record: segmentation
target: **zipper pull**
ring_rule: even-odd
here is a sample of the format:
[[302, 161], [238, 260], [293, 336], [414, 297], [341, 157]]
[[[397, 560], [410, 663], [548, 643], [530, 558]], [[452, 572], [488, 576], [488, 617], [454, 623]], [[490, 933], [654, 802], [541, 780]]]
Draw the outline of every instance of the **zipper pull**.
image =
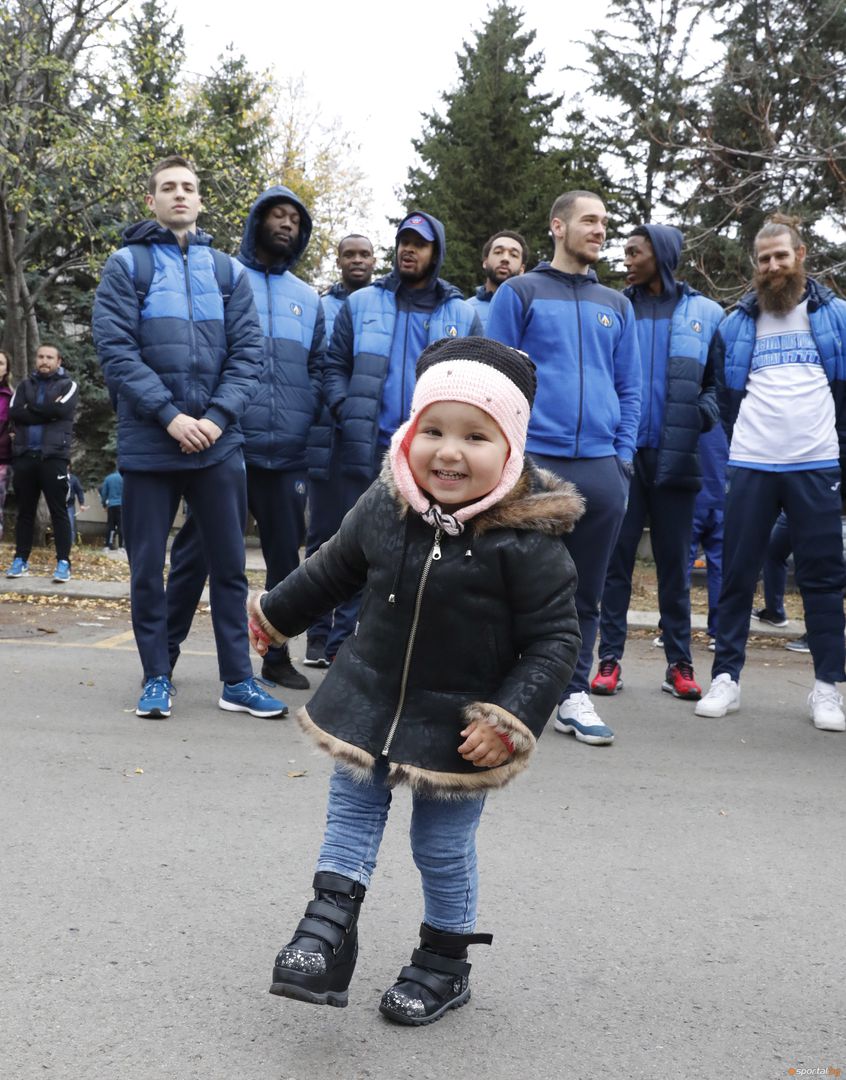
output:
[[442, 556], [440, 545], [440, 540], [442, 533], [441, 529], [436, 529], [433, 549], [432, 554], [432, 561], [439, 561]]

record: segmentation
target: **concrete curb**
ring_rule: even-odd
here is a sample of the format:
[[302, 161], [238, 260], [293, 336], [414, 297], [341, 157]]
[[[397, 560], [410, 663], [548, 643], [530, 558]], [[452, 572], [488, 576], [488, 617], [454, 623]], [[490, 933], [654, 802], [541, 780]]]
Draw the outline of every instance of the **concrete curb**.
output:
[[[64, 596], [76, 599], [107, 600], [129, 599], [129, 582], [71, 580], [61, 585], [54, 583], [50, 577], [32, 575], [18, 579], [0, 579], [0, 594], [58, 597]], [[779, 628], [751, 621], [750, 636], [792, 639], [805, 633], [805, 623], [801, 620], [790, 620], [787, 627]], [[633, 629], [657, 629], [660, 614], [656, 611], [650, 611], [629, 609], [628, 626]], [[704, 615], [692, 614], [691, 621], [693, 631], [706, 632], [707, 620]], [[204, 589], [202, 603], [209, 603], [208, 589]]]

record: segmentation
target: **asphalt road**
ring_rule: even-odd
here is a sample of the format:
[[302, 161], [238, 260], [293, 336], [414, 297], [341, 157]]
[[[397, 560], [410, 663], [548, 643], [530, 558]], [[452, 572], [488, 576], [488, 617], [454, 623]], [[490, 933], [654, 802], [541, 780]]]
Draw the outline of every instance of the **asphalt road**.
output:
[[[846, 1069], [844, 807], [846, 736], [815, 731], [804, 708], [812, 677], [809, 659], [774, 647], [753, 649], [743, 677], [743, 712], [722, 721], [695, 720], [691, 706], [660, 692], [662, 661], [646, 635], [630, 642], [624, 665], [626, 690], [600, 707], [618, 734], [614, 747], [593, 749], [548, 729], [530, 770], [508, 790], [489, 798], [479, 835], [482, 887], [479, 929], [495, 933], [493, 948], [473, 947], [472, 1002], [422, 1030], [391, 1026], [375, 1011], [382, 991], [408, 961], [421, 915], [418, 882], [407, 844], [409, 798], [397, 792], [377, 875], [362, 912], [360, 960], [347, 1010], [314, 1007], [269, 996], [271, 961], [303, 913], [322, 827], [329, 763], [310, 747], [293, 720], [265, 721], [221, 712], [208, 618], [201, 616], [176, 673], [178, 692], [170, 721], [144, 721], [133, 716], [140, 675], [126, 615], [111, 608], [64, 609], [0, 602], [3, 977], [0, 981], [0, 1077], [4, 1080], [435, 1080], [459, 1077], [555, 1080], [738, 1077], [765, 1080]], [[708, 653], [694, 656], [707, 683]], [[287, 694], [292, 707], [308, 695]]]

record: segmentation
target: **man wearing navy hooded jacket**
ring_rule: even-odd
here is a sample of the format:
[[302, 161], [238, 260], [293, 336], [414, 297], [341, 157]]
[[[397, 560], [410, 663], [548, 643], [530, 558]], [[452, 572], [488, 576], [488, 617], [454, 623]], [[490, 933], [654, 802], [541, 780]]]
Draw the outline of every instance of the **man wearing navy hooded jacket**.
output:
[[[264, 339], [264, 366], [260, 389], [245, 412], [240, 425], [244, 433], [248, 507], [256, 521], [266, 566], [265, 588], [270, 589], [297, 567], [305, 532], [306, 450], [310, 430], [318, 415], [325, 343], [323, 310], [317, 292], [292, 273], [309, 242], [313, 224], [307, 208], [291, 190], [279, 184], [266, 190], [254, 201], [248, 216], [237, 261], [253, 290]], [[173, 543], [168, 588], [168, 647], [173, 663], [189, 630], [205, 579], [205, 560], [198, 532], [190, 516]], [[293, 667], [287, 645], [270, 649], [262, 664], [262, 677], [291, 689], [308, 689], [309, 681]]]
[[[438, 276], [447, 250], [443, 223], [429, 214], [412, 210], [397, 229], [395, 267], [389, 275], [349, 295], [336, 317], [324, 369], [323, 396], [340, 429], [338, 458], [345, 481], [344, 510], [348, 510], [378, 476], [382, 458], [396, 429], [406, 420], [416, 380], [416, 359], [429, 344], [446, 337], [462, 337], [483, 334], [479, 318], [457, 288]], [[326, 659], [331, 660], [340, 645], [354, 605], [343, 609], [326, 644]]]
[[[197, 230], [196, 221], [202, 206], [196, 172], [187, 160], [173, 155], [152, 170], [146, 201], [155, 218], [126, 230], [124, 246], [107, 260], [96, 295], [93, 314], [93, 337], [118, 420], [118, 464], [124, 479], [123, 526], [131, 573], [132, 622], [145, 680], [136, 714], [157, 719], [170, 716], [173, 690], [167, 643], [167, 611], [163, 580], [167, 538], [181, 499], [187, 500], [209, 559], [212, 617], [223, 689], [218, 703], [222, 709], [272, 717], [288, 711], [284, 703], [271, 697], [253, 678], [246, 632], [245, 606], [247, 594], [243, 537], [246, 513], [246, 489], [240, 420], [259, 385], [262, 367], [262, 340], [251, 289], [244, 273], [210, 248], [210, 236]], [[219, 280], [219, 265], [227, 267], [226, 293]], [[142, 288], [144, 265], [150, 271]]]
[[662, 689], [678, 698], [697, 701], [702, 694], [692, 667], [688, 565], [696, 492], [703, 486], [698, 451], [699, 435], [719, 421], [711, 346], [723, 315], [722, 307], [674, 278], [684, 239], [679, 229], [661, 225], [642, 225], [634, 230], [625, 244], [626, 295], [633, 305], [640, 348], [642, 379], [642, 406], [628, 507], [609, 566], [601, 603], [599, 670], [590, 687], [594, 694], [611, 695], [622, 689], [621, 661], [625, 644], [634, 561], [647, 517], [657, 574], [659, 611], [667, 666]]

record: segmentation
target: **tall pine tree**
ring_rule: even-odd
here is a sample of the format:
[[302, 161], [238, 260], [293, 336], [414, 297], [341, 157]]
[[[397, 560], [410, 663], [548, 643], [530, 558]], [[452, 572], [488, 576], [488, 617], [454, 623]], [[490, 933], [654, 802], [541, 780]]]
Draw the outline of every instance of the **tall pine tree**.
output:
[[705, 9], [695, 0], [610, 0], [606, 19], [612, 29], [586, 43], [591, 92], [600, 114], [592, 129], [593, 144], [614, 177], [615, 198], [619, 211], [629, 225], [653, 222], [657, 209], [665, 211], [676, 204], [680, 187], [689, 173], [690, 143], [702, 106], [703, 71], [692, 71], [691, 43]]
[[798, 4], [789, 0], [730, 0], [721, 6], [720, 17], [724, 28], [718, 36], [726, 51], [721, 77], [711, 92], [708, 112], [699, 134], [698, 183], [689, 204], [692, 274], [704, 289], [720, 299], [732, 300], [742, 291], [750, 273], [749, 257], [755, 235], [769, 213], [779, 210], [799, 215], [805, 223], [811, 253], [810, 268], [834, 286], [846, 263], [846, 249], [841, 240], [846, 226], [846, 97], [842, 90], [846, 61], [846, 8], [841, 0], [821, 0], [816, 4]]
[[556, 135], [556, 115], [563, 98], [536, 91], [535, 84], [544, 67], [543, 52], [530, 53], [537, 32], [523, 29], [523, 12], [502, 0], [489, 10], [487, 21], [457, 56], [459, 75], [457, 88], [442, 95], [445, 111], [426, 114], [424, 136], [411, 142], [422, 164], [410, 169], [403, 197], [406, 207], [428, 211], [445, 223], [448, 250], [443, 275], [468, 293], [480, 279], [481, 245], [498, 229], [517, 229], [527, 238], [533, 261], [551, 255], [548, 216], [553, 199], [567, 188], [588, 187], [605, 190], [594, 157]]

